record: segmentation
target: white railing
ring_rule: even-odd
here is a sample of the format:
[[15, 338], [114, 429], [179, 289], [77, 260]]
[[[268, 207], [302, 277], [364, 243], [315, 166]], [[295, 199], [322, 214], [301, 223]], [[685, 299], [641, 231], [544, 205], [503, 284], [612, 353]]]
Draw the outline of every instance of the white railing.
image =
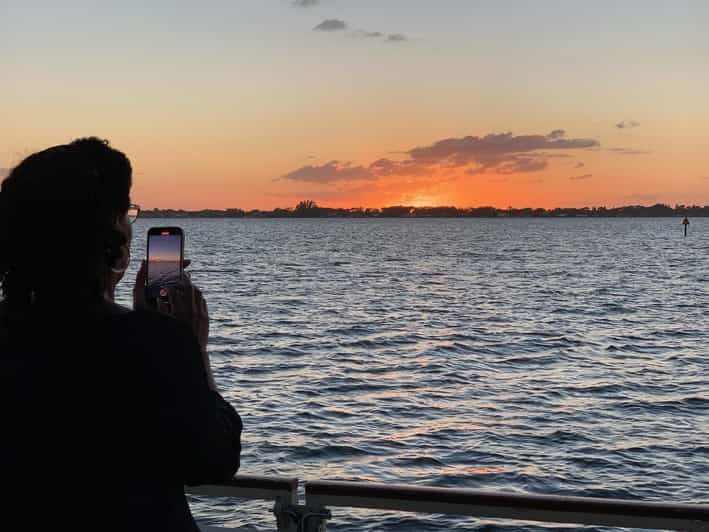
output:
[[305, 483], [305, 504], [298, 505], [297, 479], [238, 476], [228, 483], [187, 489], [189, 493], [210, 496], [225, 496], [249, 499], [274, 500], [278, 532], [300, 532], [323, 531], [330, 516], [329, 507], [364, 508], [410, 512], [445, 514], [551, 523], [625, 527], [662, 530], [709, 531], [709, 505], [702, 505], [648, 502], [629, 500], [543, 495], [533, 495], [463, 489], [352, 482], [310, 481]]

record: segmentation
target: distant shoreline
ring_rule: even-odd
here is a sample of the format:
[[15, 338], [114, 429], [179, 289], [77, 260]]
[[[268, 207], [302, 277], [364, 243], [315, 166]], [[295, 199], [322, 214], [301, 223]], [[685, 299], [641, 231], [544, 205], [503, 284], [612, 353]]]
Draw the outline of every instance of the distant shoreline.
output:
[[310, 201], [305, 201], [290, 209], [275, 209], [270, 211], [233, 209], [218, 210], [208, 209], [201, 210], [155, 209], [141, 211], [141, 218], [287, 218], [514, 218], [615, 218], [698, 217], [709, 217], [709, 206], [693, 206], [677, 205], [673, 207], [663, 204], [648, 206], [633, 205], [613, 208], [599, 207], [540, 209], [525, 208], [521, 209], [500, 209], [493, 207], [482, 207], [463, 209], [452, 207], [429, 207], [395, 206], [378, 209], [365, 209], [361, 208], [341, 209], [322, 207]]
[[[676, 216], [637, 216], [633, 215], [603, 216], [498, 216], [416, 216], [399, 217], [393, 216], [372, 216], [368, 217], [346, 216], [295, 217], [265, 216], [245, 216], [241, 217], [225, 216], [206, 216], [194, 215], [172, 216], [145, 216], [141, 215], [140, 219], [293, 219], [291, 220], [304, 219], [497, 219], [501, 220], [508, 219], [582, 219], [586, 218], [603, 219], [611, 219], [676, 218]], [[691, 218], [709, 218], [707, 215], [698, 215]]]

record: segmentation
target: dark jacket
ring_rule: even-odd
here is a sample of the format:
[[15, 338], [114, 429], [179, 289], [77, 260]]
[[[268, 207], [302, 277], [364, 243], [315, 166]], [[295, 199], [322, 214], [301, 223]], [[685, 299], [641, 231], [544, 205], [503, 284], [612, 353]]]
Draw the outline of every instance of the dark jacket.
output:
[[0, 431], [0, 530], [16, 521], [24, 526], [22, 530], [45, 529], [159, 531], [196, 531], [182, 486], [223, 481], [233, 476], [239, 467], [241, 420], [236, 411], [220, 395], [209, 388], [198, 344], [189, 329], [170, 318], [152, 312], [130, 312], [109, 317], [73, 320], [68, 316], [28, 323], [22, 332], [14, 331], [11, 337], [0, 333], [0, 394], [2, 413]]

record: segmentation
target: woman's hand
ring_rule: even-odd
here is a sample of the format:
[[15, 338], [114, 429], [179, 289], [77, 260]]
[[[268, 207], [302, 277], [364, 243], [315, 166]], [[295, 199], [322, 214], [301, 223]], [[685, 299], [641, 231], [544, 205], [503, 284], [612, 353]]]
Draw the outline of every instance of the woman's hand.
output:
[[[182, 284], [178, 287], [172, 287], [168, 289], [168, 302], [158, 299], [158, 306], [156, 310], [148, 304], [145, 297], [145, 290], [147, 275], [147, 263], [143, 260], [137, 274], [133, 291], [134, 309], [153, 310], [161, 312], [187, 324], [193, 332], [201, 348], [203, 362], [209, 387], [218, 392], [212, 371], [207, 349], [209, 330], [209, 318], [207, 306], [201, 290], [193, 285], [189, 277], [189, 273], [185, 272]], [[191, 260], [184, 260], [183, 269], [190, 265]]]
[[200, 289], [194, 286], [188, 276], [185, 276], [181, 285], [168, 288], [168, 301], [158, 300], [158, 310], [173, 317], [179, 321], [186, 323], [194, 333], [203, 352], [206, 352], [209, 333], [209, 316], [206, 302]]
[[[147, 277], [147, 264], [145, 259], [143, 259], [136, 276], [136, 280], [133, 289], [133, 306], [134, 310], [156, 310], [151, 307], [148, 304], [145, 297], [145, 292]], [[191, 260], [183, 260], [183, 270], [191, 264]]]
[[209, 318], [207, 306], [201, 290], [192, 284], [189, 276], [185, 276], [181, 286], [168, 288], [168, 302], [158, 299], [158, 310], [187, 324], [195, 335], [200, 346], [202, 355], [202, 361], [205, 371], [208, 386], [214, 391], [218, 391], [212, 370], [207, 348], [209, 332]]

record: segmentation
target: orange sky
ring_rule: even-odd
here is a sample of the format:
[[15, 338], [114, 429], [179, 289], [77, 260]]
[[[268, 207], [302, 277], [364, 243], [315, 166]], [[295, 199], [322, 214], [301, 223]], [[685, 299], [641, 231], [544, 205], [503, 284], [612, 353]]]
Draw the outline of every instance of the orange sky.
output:
[[[447, 0], [416, 10], [402, 10], [402, 2], [321, 3], [300, 9], [286, 2], [218, 2], [209, 10], [181, 6], [157, 11], [136, 2], [108, 7], [79, 2], [37, 10], [13, 0], [0, 7], [0, 173], [4, 173], [28, 153], [87, 134], [106, 138], [130, 156], [135, 170], [133, 200], [145, 208], [288, 208], [303, 198], [338, 207], [379, 207], [392, 204], [539, 207], [672, 203], [709, 204], [709, 103], [709, 48], [703, 29], [709, 21], [709, 10], [702, 2], [635, 6], [548, 5], [511, 11], [498, 5]], [[333, 31], [317, 30], [323, 20], [340, 20]], [[434, 148], [443, 140], [460, 148], [439, 153]], [[429, 159], [413, 158], [417, 148], [434, 153]], [[511, 144], [496, 136], [508, 132]], [[372, 163], [388, 159], [386, 168]], [[101, 22], [111, 16], [111, 28]]]

